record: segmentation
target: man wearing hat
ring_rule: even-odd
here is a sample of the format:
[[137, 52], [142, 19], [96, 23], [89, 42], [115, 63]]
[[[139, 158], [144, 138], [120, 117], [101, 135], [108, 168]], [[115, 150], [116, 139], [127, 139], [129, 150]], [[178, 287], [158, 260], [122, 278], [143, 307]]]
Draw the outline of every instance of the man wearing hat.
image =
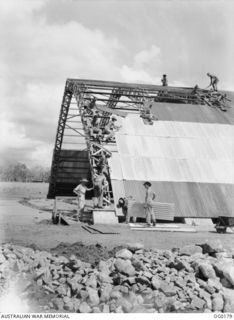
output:
[[93, 179], [93, 183], [94, 187], [93, 186], [94, 192], [94, 208], [103, 208], [103, 194], [106, 189], [107, 189], [108, 185], [108, 183], [105, 175], [103, 171], [103, 169], [99, 169], [99, 170], [95, 172]]
[[151, 183], [147, 181], [143, 184], [146, 190], [145, 201], [145, 202], [144, 206], [146, 215], [146, 221], [149, 227], [150, 225], [151, 227], [151, 220], [152, 220], [154, 227], [156, 224], [156, 220], [155, 215], [153, 209], [153, 202], [156, 197], [156, 195], [151, 189]]
[[78, 204], [77, 209], [77, 213], [76, 218], [78, 222], [83, 211], [85, 206], [85, 197], [86, 191], [89, 191], [93, 189], [94, 188], [87, 188], [87, 185], [89, 181], [87, 179], [83, 178], [80, 182], [80, 183], [73, 191], [77, 196], [77, 200]]

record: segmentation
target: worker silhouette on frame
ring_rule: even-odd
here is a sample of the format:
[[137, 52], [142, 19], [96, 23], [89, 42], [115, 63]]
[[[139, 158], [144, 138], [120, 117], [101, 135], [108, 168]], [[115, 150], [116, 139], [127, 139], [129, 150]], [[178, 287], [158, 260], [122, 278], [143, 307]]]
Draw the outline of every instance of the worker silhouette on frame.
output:
[[161, 81], [162, 82], [162, 86], [168, 86], [168, 84], [167, 75], [165, 74], [163, 74]]
[[217, 84], [219, 81], [218, 77], [209, 73], [207, 73], [207, 76], [210, 77], [210, 83], [207, 88], [208, 89], [209, 87], [213, 87], [211, 89], [215, 91], [218, 91], [217, 86]]

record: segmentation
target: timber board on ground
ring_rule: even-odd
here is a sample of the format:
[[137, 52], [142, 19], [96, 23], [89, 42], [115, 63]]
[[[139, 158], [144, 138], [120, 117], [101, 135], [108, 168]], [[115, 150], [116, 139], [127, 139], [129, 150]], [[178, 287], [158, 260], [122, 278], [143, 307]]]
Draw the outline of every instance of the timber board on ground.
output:
[[134, 228], [134, 227], [130, 229], [133, 231], [149, 231], [153, 232], [154, 230], [154, 232], [158, 231], [163, 232], [182, 232], [195, 233], [197, 232], [195, 228], [168, 228], [154, 227], [150, 227]]

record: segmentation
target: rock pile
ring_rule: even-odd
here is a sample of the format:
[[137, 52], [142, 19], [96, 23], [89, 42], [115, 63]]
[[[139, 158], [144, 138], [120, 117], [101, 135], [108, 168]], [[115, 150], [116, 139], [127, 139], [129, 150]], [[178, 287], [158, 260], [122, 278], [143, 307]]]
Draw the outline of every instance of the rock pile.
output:
[[224, 249], [220, 243], [207, 243], [200, 245], [193, 245], [171, 250], [144, 250], [142, 244], [130, 244], [123, 249], [118, 251], [115, 256], [105, 261], [101, 261], [95, 266], [77, 259], [75, 252], [68, 258], [46, 252], [9, 244], [5, 244], [0, 247], [0, 257], [1, 295], [7, 288], [7, 282], [12, 272], [18, 273], [23, 277], [30, 275], [32, 280], [26, 289], [35, 284], [51, 297], [46, 307], [49, 310], [85, 313], [128, 313], [175, 312], [210, 312], [214, 311], [229, 312], [234, 312], [234, 253]]

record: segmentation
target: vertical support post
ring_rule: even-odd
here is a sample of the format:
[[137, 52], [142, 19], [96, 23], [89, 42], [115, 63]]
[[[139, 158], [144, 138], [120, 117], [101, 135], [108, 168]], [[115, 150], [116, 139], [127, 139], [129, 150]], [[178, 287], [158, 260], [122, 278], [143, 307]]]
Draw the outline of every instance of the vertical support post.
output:
[[52, 164], [51, 169], [51, 175], [50, 180], [49, 191], [47, 197], [48, 198], [53, 198], [55, 197], [56, 185], [56, 181], [59, 164], [60, 154], [63, 138], [66, 122], [72, 96], [73, 93], [71, 89], [71, 85], [69, 81], [67, 81], [65, 87], [65, 89], [62, 102], [58, 124], [58, 126], [55, 143], [53, 154]]

